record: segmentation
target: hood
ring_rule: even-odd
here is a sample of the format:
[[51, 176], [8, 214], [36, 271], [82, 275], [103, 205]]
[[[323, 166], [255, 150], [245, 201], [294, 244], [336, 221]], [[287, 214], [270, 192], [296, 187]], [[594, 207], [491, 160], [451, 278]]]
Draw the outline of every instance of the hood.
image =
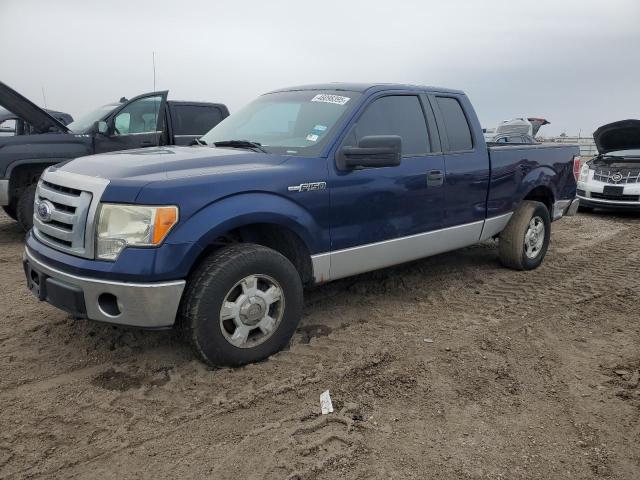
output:
[[156, 147], [87, 156], [70, 161], [61, 166], [62, 170], [84, 175], [95, 176], [112, 180], [126, 180], [155, 181], [166, 180], [196, 176], [260, 169], [282, 163], [286, 157], [238, 149], [199, 146], [191, 147]]
[[544, 126], [550, 124], [550, 122], [543, 118], [539, 118], [531, 117], [527, 119], [531, 123], [532, 129], [532, 136], [535, 137], [542, 126]]
[[53, 131], [58, 131], [64, 133], [70, 132], [65, 125], [29, 100], [5, 84], [0, 81], [0, 105], [10, 111], [17, 115], [23, 120], [31, 125], [37, 133], [47, 133]]
[[623, 150], [640, 149], [640, 120], [628, 119], [630, 120], [623, 120], [604, 125], [598, 128], [593, 135], [597, 149], [600, 154], [605, 154], [609, 152]]

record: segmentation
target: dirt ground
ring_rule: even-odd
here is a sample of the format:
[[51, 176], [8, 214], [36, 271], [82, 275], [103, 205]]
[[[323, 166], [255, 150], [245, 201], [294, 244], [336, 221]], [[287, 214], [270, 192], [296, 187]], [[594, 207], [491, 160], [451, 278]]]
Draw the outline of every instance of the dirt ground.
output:
[[[21, 478], [404, 479], [530, 479], [640, 478], [640, 215], [591, 214], [565, 219], [553, 225], [552, 246], [543, 267], [531, 272], [510, 271], [500, 267], [494, 242], [330, 284], [307, 292], [304, 319], [289, 349], [264, 362], [238, 369], [208, 369], [170, 332], [136, 331], [69, 319], [67, 315], [33, 298], [24, 285], [21, 261], [23, 235], [9, 218], [0, 215], [0, 478]], [[329, 388], [336, 412], [321, 416], [319, 394]]]

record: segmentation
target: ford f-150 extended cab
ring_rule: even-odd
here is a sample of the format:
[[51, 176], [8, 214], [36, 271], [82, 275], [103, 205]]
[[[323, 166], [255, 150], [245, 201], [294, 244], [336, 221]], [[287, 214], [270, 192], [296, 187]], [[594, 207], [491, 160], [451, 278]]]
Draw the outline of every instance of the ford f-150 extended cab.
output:
[[202, 360], [214, 365], [238, 365], [263, 359], [286, 345], [301, 318], [303, 286], [313, 285], [464, 247], [499, 236], [499, 256], [506, 266], [527, 271], [541, 264], [549, 244], [551, 222], [577, 210], [576, 179], [579, 168], [578, 147], [567, 145], [486, 146], [478, 120], [467, 97], [461, 91], [404, 85], [329, 84], [285, 89], [265, 94], [203, 135], [198, 146], [158, 148], [90, 156], [47, 169], [38, 184], [33, 230], [27, 235], [24, 264], [28, 286], [36, 296], [78, 317], [117, 324], [151, 328], [180, 327]]
[[56, 115], [42, 109], [0, 81], [0, 105], [30, 125], [30, 135], [0, 136], [0, 204], [8, 215], [19, 222], [26, 231], [32, 224], [34, 195], [38, 179], [45, 168], [51, 165], [89, 154], [163, 145], [187, 145], [211, 129], [229, 114], [227, 106], [212, 103], [167, 101], [167, 91], [144, 94], [129, 100], [105, 105], [67, 125]]

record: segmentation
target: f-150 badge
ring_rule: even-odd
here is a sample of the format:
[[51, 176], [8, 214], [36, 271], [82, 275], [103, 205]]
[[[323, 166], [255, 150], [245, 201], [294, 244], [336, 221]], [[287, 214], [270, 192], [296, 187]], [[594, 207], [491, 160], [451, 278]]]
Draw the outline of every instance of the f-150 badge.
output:
[[315, 182], [311, 183], [303, 183], [299, 185], [291, 186], [288, 187], [288, 191], [295, 192], [301, 192], [318, 190], [322, 190], [326, 188], [326, 182]]

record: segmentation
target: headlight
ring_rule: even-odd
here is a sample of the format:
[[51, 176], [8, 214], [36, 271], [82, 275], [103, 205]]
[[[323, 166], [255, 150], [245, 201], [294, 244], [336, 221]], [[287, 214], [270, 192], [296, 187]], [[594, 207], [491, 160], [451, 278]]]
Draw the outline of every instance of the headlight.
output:
[[579, 177], [579, 181], [581, 182], [585, 182], [588, 180], [589, 174], [589, 166], [586, 162], [581, 168]]
[[123, 249], [128, 246], [148, 247], [159, 245], [164, 239], [171, 229], [178, 222], [178, 208], [174, 206], [145, 206], [118, 204], [103, 204], [101, 205], [96, 235], [96, 244], [97, 258], [105, 260], [115, 260]]

